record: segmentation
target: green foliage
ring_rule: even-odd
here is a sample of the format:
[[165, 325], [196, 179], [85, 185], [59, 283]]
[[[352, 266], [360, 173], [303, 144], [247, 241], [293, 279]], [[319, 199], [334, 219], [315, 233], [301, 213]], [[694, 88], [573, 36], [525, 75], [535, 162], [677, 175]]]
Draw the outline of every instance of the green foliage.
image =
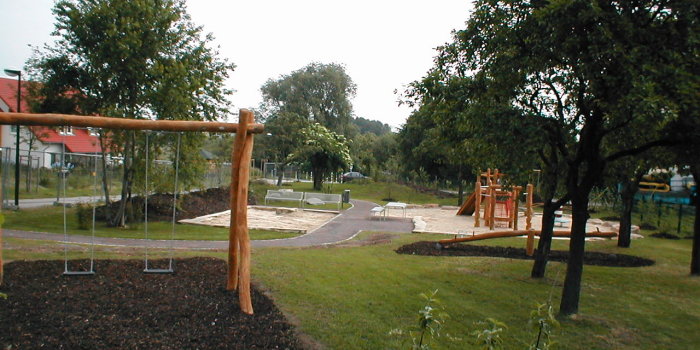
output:
[[77, 221], [77, 225], [79, 229], [83, 230], [87, 230], [91, 228], [93, 210], [92, 209], [92, 205], [83, 203], [78, 203], [76, 206], [75, 213]]
[[407, 335], [411, 342], [411, 349], [417, 350], [430, 349], [432, 341], [441, 337], [441, 331], [449, 315], [444, 311], [444, 307], [436, 296], [438, 289], [430, 293], [421, 293], [420, 295], [425, 301], [425, 305], [418, 312], [418, 316], [417, 325], [411, 327], [407, 332], [400, 329], [395, 329], [389, 332], [389, 336], [404, 337]]
[[358, 127], [358, 133], [363, 134], [371, 133], [378, 136], [389, 134], [391, 133], [391, 127], [387, 124], [380, 122], [381, 121], [367, 119], [360, 117], [352, 118], [351, 123]]
[[314, 189], [321, 190], [321, 185], [326, 174], [348, 168], [352, 161], [349, 153], [349, 149], [345, 137], [329, 130], [325, 127], [317, 123], [309, 125], [301, 131], [300, 136], [304, 141], [297, 151], [288, 157], [288, 161], [308, 164], [312, 168], [313, 175]]
[[311, 123], [318, 123], [333, 131], [344, 134], [352, 116], [352, 106], [350, 102], [356, 91], [356, 87], [342, 65], [334, 64], [311, 63], [305, 67], [283, 76], [276, 80], [269, 79], [261, 88], [265, 107], [273, 115], [281, 113], [291, 113], [302, 117]]
[[506, 324], [490, 317], [485, 320], [476, 322], [479, 325], [483, 328], [472, 332], [471, 335], [475, 337], [475, 345], [484, 350], [493, 350], [502, 349], [503, 341], [501, 337], [503, 330], [507, 328]]
[[548, 350], [552, 348], [555, 343], [552, 339], [552, 334], [555, 329], [561, 327], [555, 316], [552, 305], [548, 302], [543, 304], [537, 304], [536, 309], [531, 312], [529, 322], [531, 329], [537, 332], [536, 340], [533, 341], [529, 348], [531, 350]]
[[[224, 88], [224, 81], [235, 66], [218, 57], [218, 52], [210, 48], [213, 37], [202, 32], [202, 28], [193, 24], [187, 12], [184, 0], [150, 0], [138, 1], [116, 0], [63, 0], [56, 3], [53, 11], [56, 16], [55, 44], [36, 51], [28, 63], [31, 79], [43, 83], [33, 96], [37, 112], [58, 112], [142, 119], [183, 120], [215, 120], [229, 111], [226, 96], [231, 93]], [[130, 184], [143, 173], [144, 163], [139, 161], [146, 150], [132, 132], [112, 130], [109, 135], [109, 149], [124, 156], [123, 195], [131, 191]], [[183, 135], [181, 177], [186, 188], [196, 186], [203, 170], [199, 153], [203, 134]]]

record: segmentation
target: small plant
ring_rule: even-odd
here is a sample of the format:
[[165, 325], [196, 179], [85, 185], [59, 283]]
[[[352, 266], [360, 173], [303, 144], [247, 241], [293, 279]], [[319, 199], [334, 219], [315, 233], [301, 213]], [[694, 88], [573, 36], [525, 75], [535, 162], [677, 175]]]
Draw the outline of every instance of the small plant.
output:
[[76, 212], [78, 227], [79, 229], [86, 230], [90, 228], [89, 226], [92, 221], [92, 206], [88, 204], [79, 203], [76, 208]]
[[552, 339], [552, 334], [554, 330], [560, 326], [559, 322], [557, 321], [552, 307], [550, 303], [545, 303], [536, 305], [536, 309], [531, 312], [530, 321], [529, 323], [533, 330], [537, 330], [537, 336], [534, 342], [529, 347], [530, 350], [548, 350], [552, 348], [555, 343]]
[[[407, 334], [410, 338], [411, 342], [411, 349], [430, 349], [431, 340], [441, 337], [440, 331], [443, 327], [446, 320], [449, 316], [444, 310], [444, 308], [436, 297], [438, 289], [429, 294], [421, 293], [420, 296], [427, 301], [425, 305], [418, 313], [418, 324], [406, 332], [400, 329], [390, 330], [389, 335], [403, 337]], [[447, 337], [451, 339], [448, 333]]]
[[481, 325], [482, 329], [471, 332], [471, 335], [476, 337], [475, 343], [479, 348], [485, 350], [493, 350], [502, 349], [502, 345], [503, 341], [500, 334], [507, 328], [506, 324], [492, 318], [487, 318], [487, 320], [476, 322], [476, 324]]

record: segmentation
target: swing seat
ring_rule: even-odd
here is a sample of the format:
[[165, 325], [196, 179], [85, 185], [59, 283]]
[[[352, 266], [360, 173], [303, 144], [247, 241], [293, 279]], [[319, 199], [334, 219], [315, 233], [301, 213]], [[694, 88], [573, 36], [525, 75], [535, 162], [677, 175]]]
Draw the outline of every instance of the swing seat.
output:
[[65, 271], [64, 270], [63, 275], [68, 276], [77, 276], [90, 275], [94, 275], [95, 273], [95, 271]]
[[173, 273], [175, 271], [172, 269], [151, 269], [147, 268], [143, 270], [144, 273], [163, 274]]

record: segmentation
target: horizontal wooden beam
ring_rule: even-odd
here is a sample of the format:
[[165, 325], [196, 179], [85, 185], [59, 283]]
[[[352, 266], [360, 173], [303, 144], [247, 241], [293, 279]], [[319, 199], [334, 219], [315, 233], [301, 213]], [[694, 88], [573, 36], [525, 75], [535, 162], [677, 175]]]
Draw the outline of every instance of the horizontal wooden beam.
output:
[[[197, 132], [212, 132], [235, 133], [238, 127], [237, 123], [208, 122], [200, 121], [158, 120], [117, 118], [94, 116], [87, 116], [56, 114], [46, 114], [12, 113], [0, 112], [0, 124], [15, 125], [40, 126], [61, 126], [88, 127], [108, 129], [141, 130], [168, 131]], [[257, 134], [262, 133], [264, 129], [263, 124], [250, 124], [247, 132]]]

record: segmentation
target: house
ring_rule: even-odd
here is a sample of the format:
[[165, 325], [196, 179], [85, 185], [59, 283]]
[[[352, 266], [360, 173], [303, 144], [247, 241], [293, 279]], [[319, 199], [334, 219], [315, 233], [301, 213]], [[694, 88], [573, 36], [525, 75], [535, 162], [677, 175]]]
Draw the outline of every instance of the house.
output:
[[[65, 145], [65, 152], [74, 158], [78, 155], [85, 155], [90, 156], [101, 153], [99, 139], [96, 130], [69, 127], [61, 128], [53, 128], [37, 126], [20, 127], [20, 164], [29, 165], [35, 168], [40, 167], [49, 167], [53, 164], [59, 163]], [[17, 79], [0, 78], [0, 112], [16, 112], [17, 104]], [[17, 126], [1, 125], [0, 134], [0, 147], [2, 147], [2, 161], [15, 162], [16, 132]], [[21, 102], [21, 112], [30, 112], [30, 107], [24, 97]], [[27, 95], [26, 86], [22, 86], [22, 97]]]

